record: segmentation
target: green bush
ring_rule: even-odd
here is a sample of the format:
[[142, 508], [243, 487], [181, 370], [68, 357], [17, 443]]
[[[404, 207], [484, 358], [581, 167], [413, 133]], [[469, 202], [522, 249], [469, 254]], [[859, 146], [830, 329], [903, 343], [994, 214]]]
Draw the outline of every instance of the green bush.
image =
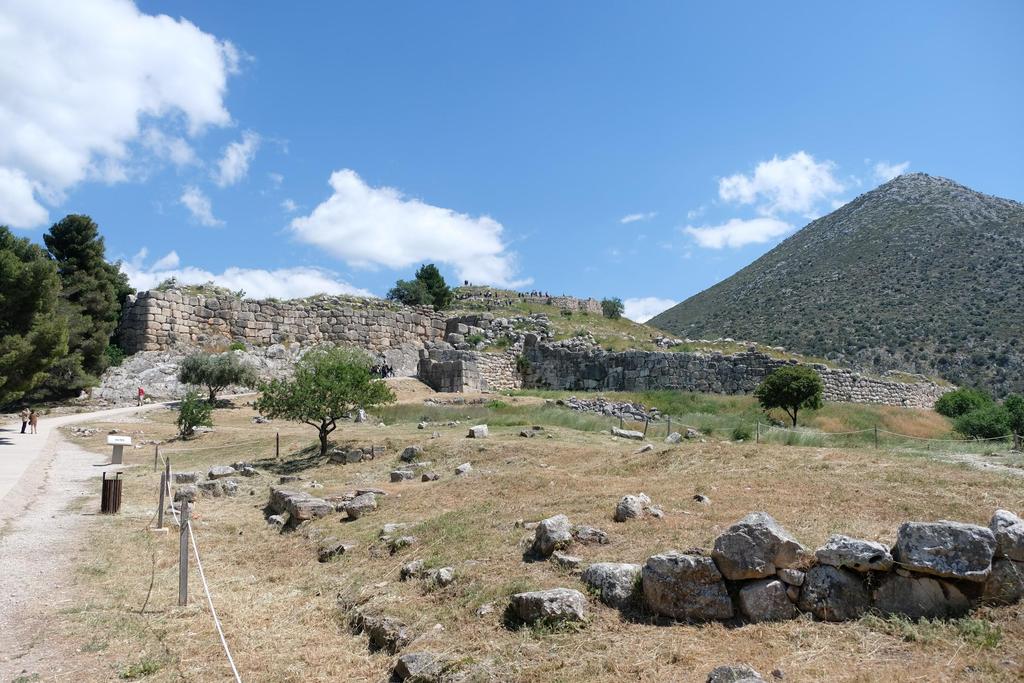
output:
[[485, 336], [479, 333], [475, 333], [467, 336], [464, 340], [469, 344], [475, 346], [481, 342], [485, 341]]
[[527, 357], [521, 354], [516, 357], [515, 362], [515, 366], [517, 371], [520, 375], [524, 375], [528, 373], [531, 366]]
[[178, 379], [181, 383], [207, 387], [210, 403], [215, 402], [217, 393], [232, 385], [254, 387], [258, 381], [255, 371], [247, 365], [242, 363], [233, 352], [216, 355], [201, 353], [193, 354], [183, 359], [179, 367]]
[[956, 431], [968, 437], [989, 439], [1009, 436], [1011, 431], [1009, 413], [1004, 407], [990, 402], [987, 406], [979, 407], [954, 419], [954, 427]]
[[232, 341], [228, 348], [229, 351], [245, 351], [246, 347], [245, 343], [240, 341]]
[[945, 394], [936, 401], [934, 408], [936, 412], [950, 418], [958, 418], [974, 410], [988, 406], [993, 403], [991, 397], [984, 391], [971, 388], [960, 388]]
[[125, 353], [119, 346], [109, 343], [105, 350], [105, 355], [107, 363], [109, 367], [116, 367], [121, 365], [125, 358]]
[[180, 403], [178, 410], [177, 424], [180, 436], [185, 437], [193, 436], [196, 427], [201, 426], [212, 427], [212, 404], [201, 399], [196, 391], [190, 389]]
[[606, 298], [601, 301], [602, 312], [605, 317], [611, 319], [618, 319], [622, 317], [624, 310], [624, 305], [621, 299], [616, 297], [617, 298]]
[[799, 409], [820, 409], [823, 390], [823, 383], [820, 376], [814, 369], [804, 366], [784, 366], [774, 371], [759, 385], [754, 394], [763, 409], [767, 411], [776, 408], [782, 408], [792, 420], [792, 426], [796, 428]]
[[735, 441], [749, 441], [752, 437], [752, 433], [748, 426], [744, 425], [737, 425], [732, 431], [732, 439]]

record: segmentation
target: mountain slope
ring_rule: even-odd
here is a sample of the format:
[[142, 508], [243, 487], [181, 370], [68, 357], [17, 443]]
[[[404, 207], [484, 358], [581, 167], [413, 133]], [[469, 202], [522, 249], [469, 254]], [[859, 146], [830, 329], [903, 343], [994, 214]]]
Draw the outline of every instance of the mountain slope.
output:
[[862, 195], [832, 213], [814, 221], [738, 273], [651, 319], [651, 325], [688, 337], [732, 337], [782, 345], [791, 350], [877, 370], [895, 369], [939, 375], [958, 384], [984, 386], [998, 395], [1024, 391], [1024, 227], [1024, 204], [982, 194], [947, 179], [908, 173]]

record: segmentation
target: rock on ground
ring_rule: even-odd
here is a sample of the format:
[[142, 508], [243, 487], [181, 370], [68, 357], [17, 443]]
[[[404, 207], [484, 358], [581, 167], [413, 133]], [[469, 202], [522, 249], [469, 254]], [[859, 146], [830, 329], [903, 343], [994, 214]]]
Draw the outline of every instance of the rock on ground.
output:
[[777, 569], [794, 567], [799, 564], [806, 550], [771, 516], [763, 512], [752, 512], [724, 532], [715, 540], [712, 556], [726, 579], [734, 580], [764, 578], [774, 575]]
[[1015, 562], [1006, 558], [1000, 558], [993, 562], [992, 570], [984, 585], [982, 596], [982, 600], [988, 604], [1003, 605], [1013, 604], [1024, 599], [1024, 562]]
[[378, 505], [374, 494], [370, 493], [365, 493], [357, 496], [345, 504], [343, 508], [350, 519], [357, 519], [366, 514], [375, 511]]
[[637, 591], [642, 568], [637, 564], [603, 562], [592, 564], [585, 569], [581, 576], [582, 581], [599, 593], [601, 601], [612, 608], [620, 608], [628, 605], [633, 599]]
[[212, 480], [232, 476], [236, 474], [235, 468], [227, 465], [212, 466], [208, 472], [207, 477]]
[[328, 562], [352, 550], [356, 545], [351, 542], [341, 541], [333, 537], [322, 540], [318, 547], [318, 561], [322, 563]]
[[368, 637], [370, 651], [377, 651], [383, 650], [391, 654], [395, 654], [411, 642], [413, 635], [410, 629], [397, 620], [386, 616], [365, 616], [361, 618], [362, 630]]
[[413, 445], [404, 449], [399, 458], [404, 462], [412, 462], [422, 455], [424, 449], [419, 445]]
[[194, 502], [198, 494], [198, 489], [196, 485], [190, 484], [180, 486], [175, 489], [173, 500], [176, 502], [186, 502], [190, 503]]
[[844, 535], [837, 534], [830, 537], [822, 547], [818, 549], [815, 554], [819, 563], [841, 568], [846, 567], [860, 572], [877, 571], [889, 571], [893, 565], [893, 560], [888, 548], [880, 543], [864, 540], [854, 539]]
[[443, 662], [436, 654], [429, 652], [403, 653], [398, 659], [393, 670], [394, 678], [400, 681], [407, 681], [419, 683], [426, 683], [441, 682], [444, 668]]
[[636, 440], [644, 440], [646, 437], [642, 432], [638, 431], [621, 429], [614, 426], [611, 430], [611, 434], [617, 437]]
[[573, 542], [572, 527], [568, 518], [563, 513], [541, 521], [536, 528], [534, 541], [532, 547], [534, 554], [540, 557], [547, 558], [556, 550], [564, 550]]
[[904, 569], [946, 578], [961, 579], [978, 582], [983, 582], [989, 574], [996, 547], [995, 535], [989, 528], [976, 525], [945, 521], [935, 523], [915, 522], [906, 522], [899, 527], [896, 544], [893, 551], [894, 559]]
[[550, 559], [553, 564], [563, 569], [573, 571], [579, 568], [582, 563], [582, 558], [559, 551], [554, 551], [552, 554]]
[[642, 493], [638, 495], [626, 495], [617, 503], [614, 514], [614, 521], [619, 522], [623, 522], [629, 519], [635, 519], [643, 517], [645, 510], [651, 505], [651, 501], [649, 497]]
[[901, 615], [913, 620], [922, 618], [943, 619], [962, 616], [970, 610], [970, 601], [956, 586], [949, 582], [929, 577], [907, 577], [893, 573], [885, 576], [872, 592], [874, 608], [883, 614], [892, 614]]
[[585, 620], [587, 613], [586, 597], [577, 590], [562, 588], [555, 588], [547, 590], [521, 593], [512, 595], [510, 604], [513, 612], [520, 620], [529, 624], [540, 622], [553, 624], [564, 622], [576, 622]]
[[764, 680], [758, 672], [750, 667], [745, 665], [729, 665], [716, 667], [707, 676], [706, 683], [763, 683]]
[[489, 435], [489, 430], [487, 425], [477, 425], [469, 428], [468, 438], [474, 438], [478, 439], [483, 438], [487, 438]]
[[997, 510], [990, 521], [989, 527], [996, 539], [996, 557], [1005, 557], [1017, 562], [1024, 562], [1024, 521], [1018, 516], [1006, 510]]
[[798, 611], [787, 595], [787, 585], [780, 580], [774, 578], [758, 580], [743, 586], [738, 593], [738, 604], [741, 612], [750, 622], [777, 621], [791, 619], [798, 616]]
[[597, 544], [602, 545], [608, 544], [610, 540], [607, 533], [600, 529], [594, 527], [583, 525], [573, 526], [572, 535], [576, 541], [585, 545]]
[[819, 565], [810, 569], [806, 574], [804, 583], [801, 588], [797, 605], [801, 610], [812, 613], [816, 618], [825, 621], [846, 621], [858, 618], [870, 607], [870, 600], [861, 576], [851, 571], [827, 565]]
[[467, 474], [472, 471], [472, 467], [471, 463], [467, 462], [460, 465], [455, 468], [455, 474], [458, 476], [463, 476]]
[[733, 615], [733, 607], [720, 571], [710, 557], [691, 555], [672, 551], [649, 557], [642, 570], [642, 584], [645, 601], [650, 609], [660, 615], [683, 621], [702, 621], [730, 619]]

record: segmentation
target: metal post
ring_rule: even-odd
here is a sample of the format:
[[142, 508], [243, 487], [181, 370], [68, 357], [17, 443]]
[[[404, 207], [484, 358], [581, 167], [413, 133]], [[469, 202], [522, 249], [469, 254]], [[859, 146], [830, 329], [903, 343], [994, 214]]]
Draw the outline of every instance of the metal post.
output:
[[279, 432], [276, 432], [275, 441], [275, 458], [280, 460], [280, 436]]
[[188, 599], [188, 548], [190, 528], [189, 523], [191, 504], [183, 500], [181, 510], [180, 529], [179, 552], [179, 573], [178, 606], [186, 606]]
[[154, 472], [158, 470], [159, 454], [159, 446], [155, 444], [154, 449], [154, 461], [153, 470]]
[[667, 429], [666, 436], [667, 438], [671, 433], [671, 416], [669, 416], [668, 419]]
[[646, 438], [646, 436], [649, 424], [649, 419], [645, 419], [645, 424], [643, 433]]
[[157, 515], [158, 519], [157, 525], [157, 529], [163, 529], [164, 523], [165, 494], [167, 483], [167, 476], [165, 472], [161, 472], [158, 509]]

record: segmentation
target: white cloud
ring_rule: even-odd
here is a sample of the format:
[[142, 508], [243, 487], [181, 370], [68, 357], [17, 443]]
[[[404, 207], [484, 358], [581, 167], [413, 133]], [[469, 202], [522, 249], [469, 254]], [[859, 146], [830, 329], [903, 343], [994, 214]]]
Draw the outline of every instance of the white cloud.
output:
[[205, 226], [214, 227], [223, 225], [224, 221], [218, 219], [213, 216], [211, 201], [200, 189], [194, 186], [186, 186], [179, 200], [199, 223]]
[[225, 148], [222, 156], [217, 165], [217, 169], [213, 176], [216, 183], [220, 188], [236, 184], [246, 176], [250, 165], [260, 145], [261, 139], [259, 135], [252, 131], [244, 131], [241, 140], [231, 143]]
[[779, 219], [768, 217], [761, 217], [747, 220], [734, 218], [721, 225], [695, 227], [687, 226], [683, 231], [692, 236], [699, 245], [707, 248], [720, 249], [724, 247], [741, 247], [748, 244], [766, 242], [790, 232], [794, 227]]
[[624, 307], [624, 316], [633, 321], [642, 323], [646, 322], [651, 318], [673, 306], [679, 303], [671, 299], [660, 298], [656, 297], [642, 297], [638, 298], [628, 298], [623, 301]]
[[299, 240], [314, 245], [356, 267], [382, 266], [397, 269], [425, 262], [439, 262], [453, 265], [460, 280], [505, 286], [517, 286], [529, 282], [516, 279], [514, 254], [509, 253], [502, 238], [503, 226], [488, 216], [474, 217], [405, 197], [399, 190], [389, 187], [371, 187], [362, 180], [354, 170], [345, 169], [332, 173], [329, 181], [334, 193], [308, 215], [295, 218], [290, 223], [292, 232]]
[[268, 176], [274, 189], [279, 189], [283, 182], [284, 178], [283, 174], [275, 172], [269, 172]]
[[234, 290], [244, 290], [249, 297], [256, 298], [274, 297], [283, 299], [309, 296], [317, 293], [374, 296], [369, 291], [355, 287], [337, 278], [336, 274], [330, 271], [313, 267], [296, 267], [271, 270], [235, 267], [227, 267], [221, 274], [194, 267], [180, 267], [180, 260], [176, 252], [172, 251], [150, 266], [142, 266], [147, 251], [143, 248], [130, 262], [120, 264], [133, 287], [139, 290], [151, 289], [165, 280], [173, 277], [181, 284], [203, 284], [209, 282]]
[[770, 160], [758, 163], [752, 175], [736, 174], [719, 180], [719, 197], [726, 201], [748, 204], [758, 203], [758, 212], [767, 216], [783, 213], [811, 214], [818, 203], [844, 191], [844, 185], [832, 175], [836, 165], [829, 160], [818, 162], [806, 152], [800, 151], [785, 158], [774, 157]]
[[[47, 222], [47, 212], [42, 203], [59, 205], [66, 191], [81, 181], [98, 177], [112, 182], [127, 177], [124, 167], [131, 156], [131, 144], [140, 137], [141, 121], [152, 127], [159, 123], [184, 126], [192, 136], [209, 126], [231, 123], [224, 101], [228, 76], [238, 68], [239, 52], [232, 44], [205, 33], [187, 20], [144, 14], [129, 0], [46, 0], [8, 0], [0, 5], [0, 45], [4, 45], [0, 66], [0, 211], [0, 222], [19, 227], [33, 227]], [[173, 154], [184, 155], [180, 146]]]
[[644, 213], [639, 213], [629, 214], [621, 218], [619, 222], [622, 224], [626, 224], [641, 221], [646, 221], [654, 218], [657, 214], [657, 212], [648, 212]]
[[874, 165], [874, 178], [880, 182], [886, 182], [904, 173], [910, 166], [910, 161], [892, 164], [886, 161], [880, 161]]
[[195, 163], [198, 161], [194, 150], [184, 137], [168, 134], [157, 128], [146, 128], [141, 137], [142, 144], [160, 159], [165, 159], [177, 166], [182, 166]]
[[299, 207], [292, 199], [286, 197], [280, 204], [281, 208], [288, 213], [293, 213], [297, 211]]

